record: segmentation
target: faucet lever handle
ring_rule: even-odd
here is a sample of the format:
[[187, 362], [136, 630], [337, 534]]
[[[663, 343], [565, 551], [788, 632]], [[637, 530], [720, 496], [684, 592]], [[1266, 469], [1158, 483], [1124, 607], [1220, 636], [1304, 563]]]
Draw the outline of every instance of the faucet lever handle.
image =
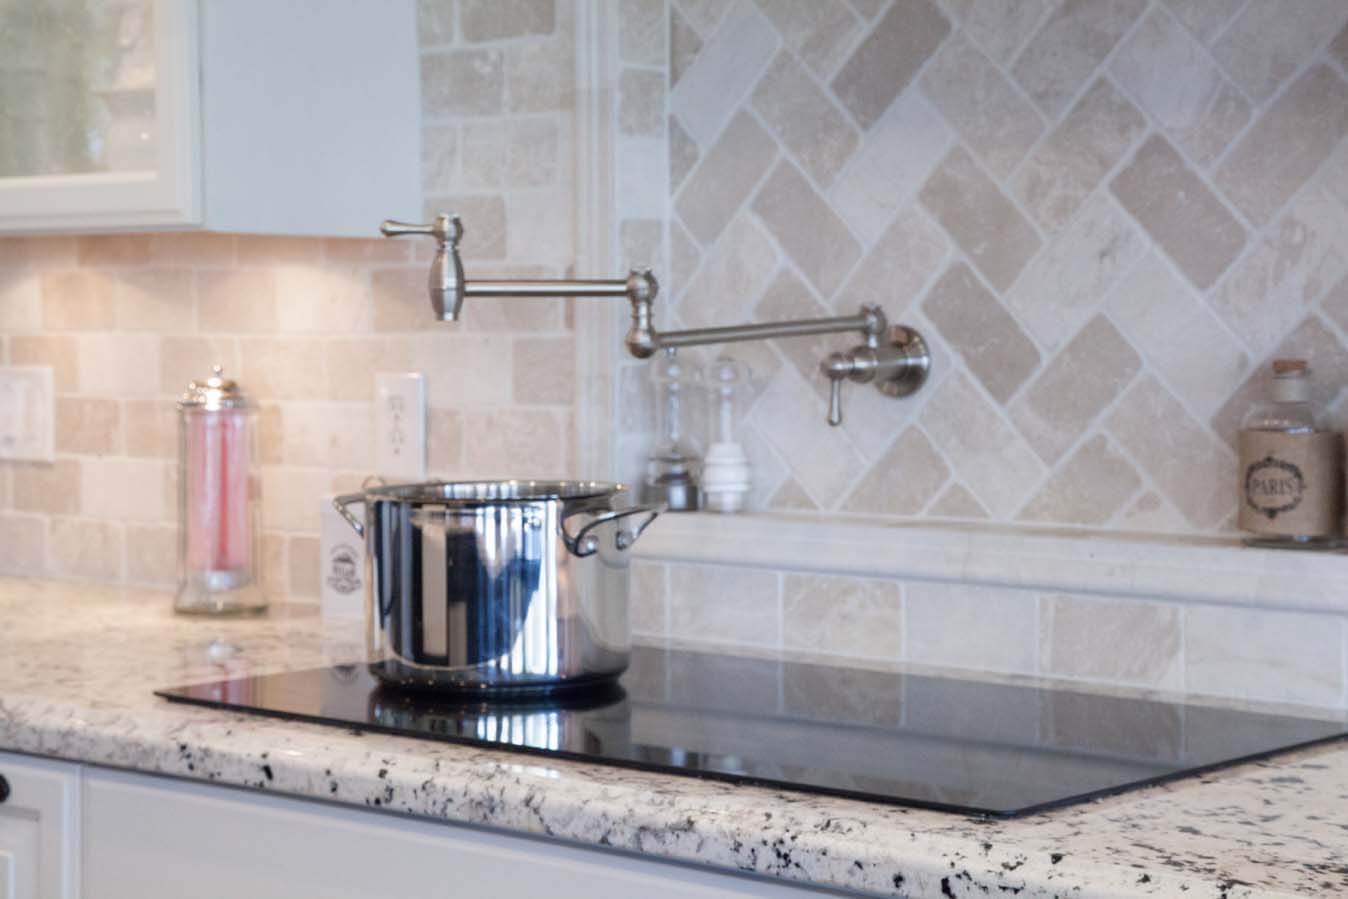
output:
[[386, 220], [381, 224], [380, 231], [383, 236], [390, 237], [413, 235], [421, 235], [434, 237], [441, 248], [448, 246], [457, 249], [463, 230], [460, 219], [454, 215], [442, 213], [431, 223], [408, 223], [391, 220]]
[[827, 421], [830, 426], [840, 426], [843, 420], [842, 403], [842, 387], [845, 380], [857, 380], [857, 361], [854, 354], [845, 354], [836, 352], [829, 355], [820, 366], [822, 373], [830, 380], [830, 389]]
[[843, 380], [836, 377], [831, 379], [827, 421], [830, 426], [840, 426], [842, 422], [842, 410], [841, 395]]

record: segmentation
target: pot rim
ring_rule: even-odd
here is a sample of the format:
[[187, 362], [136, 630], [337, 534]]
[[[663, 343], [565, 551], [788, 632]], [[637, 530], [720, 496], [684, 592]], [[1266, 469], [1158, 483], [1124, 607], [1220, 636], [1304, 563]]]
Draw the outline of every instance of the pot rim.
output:
[[441, 480], [370, 487], [363, 492], [366, 499], [400, 502], [422, 502], [456, 506], [532, 502], [556, 500], [589, 500], [611, 497], [626, 489], [622, 483], [601, 481], [565, 480], [501, 479], [497, 480], [454, 481]]

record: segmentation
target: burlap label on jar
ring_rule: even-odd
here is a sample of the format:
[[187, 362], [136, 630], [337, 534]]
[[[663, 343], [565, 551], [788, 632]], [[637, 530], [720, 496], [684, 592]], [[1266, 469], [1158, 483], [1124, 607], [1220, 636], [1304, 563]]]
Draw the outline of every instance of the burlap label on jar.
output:
[[1287, 434], [1269, 431], [1242, 431], [1239, 436], [1239, 528], [1260, 535], [1318, 537], [1336, 535], [1339, 531], [1342, 512], [1342, 442], [1338, 433]]

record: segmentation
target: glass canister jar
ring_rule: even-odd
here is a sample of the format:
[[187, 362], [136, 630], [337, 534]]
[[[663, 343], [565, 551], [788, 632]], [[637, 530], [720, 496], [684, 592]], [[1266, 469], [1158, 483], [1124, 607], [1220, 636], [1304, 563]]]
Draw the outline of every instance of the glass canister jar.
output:
[[261, 612], [268, 602], [261, 588], [258, 567], [258, 480], [253, 468], [254, 409], [235, 381], [226, 378], [218, 365], [209, 379], [192, 382], [179, 402], [179, 583], [174, 608], [182, 613], [235, 614]]

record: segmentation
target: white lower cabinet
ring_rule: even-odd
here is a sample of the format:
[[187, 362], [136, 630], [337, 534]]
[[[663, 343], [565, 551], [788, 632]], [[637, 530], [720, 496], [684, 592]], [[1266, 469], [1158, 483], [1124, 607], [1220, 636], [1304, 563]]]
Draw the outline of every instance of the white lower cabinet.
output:
[[79, 879], [79, 767], [69, 764], [0, 753], [0, 794], [6, 794], [0, 805], [0, 899], [77, 899]]
[[796, 887], [526, 837], [223, 787], [42, 760], [0, 753], [0, 774], [11, 783], [12, 796], [0, 806], [0, 899], [238, 899], [429, 899], [505, 897], [573, 899], [728, 899], [732, 897], [798, 896], [809, 891]]

